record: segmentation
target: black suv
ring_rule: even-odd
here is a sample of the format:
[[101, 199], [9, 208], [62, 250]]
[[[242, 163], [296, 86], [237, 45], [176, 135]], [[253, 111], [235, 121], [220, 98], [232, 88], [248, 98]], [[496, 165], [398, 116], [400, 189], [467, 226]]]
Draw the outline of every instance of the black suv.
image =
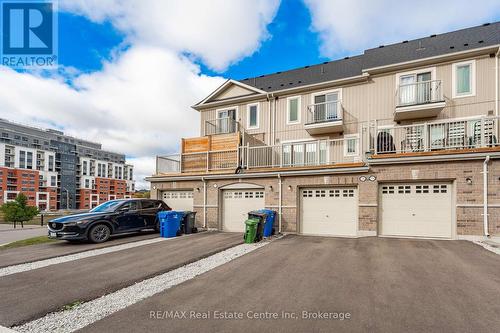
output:
[[87, 240], [96, 243], [106, 242], [112, 234], [126, 233], [148, 229], [154, 229], [159, 231], [159, 222], [157, 218], [158, 211], [172, 210], [162, 200], [142, 199], [124, 199], [122, 200], [112, 200], [104, 203], [94, 208], [87, 213], [78, 214], [57, 218], [48, 222], [48, 234], [49, 238], [73, 241]]

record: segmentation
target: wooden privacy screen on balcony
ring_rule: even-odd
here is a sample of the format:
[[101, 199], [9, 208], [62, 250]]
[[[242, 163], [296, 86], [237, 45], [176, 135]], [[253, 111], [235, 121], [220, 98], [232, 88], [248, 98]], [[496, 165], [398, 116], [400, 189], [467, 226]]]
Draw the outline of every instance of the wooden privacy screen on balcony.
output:
[[229, 169], [238, 167], [237, 152], [240, 142], [240, 137], [239, 133], [226, 134], [193, 138], [182, 139], [182, 165], [181, 163], [182, 172], [190, 172], [211, 170], [218, 169]]

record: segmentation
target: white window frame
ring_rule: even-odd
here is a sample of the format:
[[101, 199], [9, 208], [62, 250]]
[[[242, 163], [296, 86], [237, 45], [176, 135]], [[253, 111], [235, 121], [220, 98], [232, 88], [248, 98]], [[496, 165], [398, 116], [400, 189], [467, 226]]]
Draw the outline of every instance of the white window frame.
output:
[[[287, 114], [286, 118], [287, 122], [287, 125], [291, 125], [300, 124], [301, 122], [301, 96], [299, 95], [295, 95], [297, 96], [293, 96], [287, 97], [286, 101], [287, 105], [286, 106]], [[293, 99], [297, 99], [298, 101], [297, 106], [298, 110], [297, 115], [297, 120], [295, 121], [290, 121], [290, 100], [292, 100]]]
[[[469, 60], [460, 62], [452, 64], [452, 98], [456, 98], [471, 97], [476, 95], [476, 59]], [[457, 76], [456, 72], [458, 67], [464, 65], [470, 65], [470, 77], [471, 81], [470, 83], [471, 93], [465, 93], [457, 94]]]
[[333, 89], [322, 91], [315, 92], [311, 94], [310, 104], [312, 105], [316, 103], [314, 101], [316, 96], [321, 95], [325, 95], [333, 93], [337, 93], [338, 95], [338, 102], [340, 102], [341, 104], [342, 98], [342, 88], [336, 88], [338, 89]]
[[227, 107], [216, 109], [216, 119], [223, 119], [220, 117], [220, 113], [226, 111], [231, 110], [235, 110], [235, 121], [239, 121], [239, 106], [230, 106], [232, 107]]
[[[325, 141], [327, 142], [326, 153], [325, 159], [327, 164], [330, 159], [330, 150], [328, 145], [329, 137], [325, 136], [322, 137], [305, 139], [301, 139], [287, 140], [281, 142], [281, 151], [283, 148], [283, 146], [288, 145], [305, 144], [313, 142], [321, 141]], [[305, 147], [303, 152], [304, 156], [304, 160], [305, 158], [305, 153], [306, 155]], [[291, 164], [291, 166], [296, 166], [299, 164]], [[319, 150], [317, 150], [315, 154], [319, 154]], [[292, 154], [293, 150], [291, 149], [290, 153]], [[283, 156], [281, 156], [281, 159], [283, 159]]]
[[[359, 146], [360, 142], [359, 138], [359, 134], [352, 134], [348, 135], [344, 135], [343, 140], [344, 138], [344, 156], [346, 157], [359, 156], [360, 147]], [[356, 139], [355, 152], [353, 153], [348, 152], [348, 146], [347, 142], [351, 139]]]
[[403, 76], [413, 75], [417, 76], [416, 75], [428, 72], [432, 73], [431, 74], [431, 81], [435, 81], [437, 79], [436, 76], [436, 67], [427, 67], [429, 68], [424, 68], [415, 70], [397, 73], [396, 73], [395, 77], [396, 89], [396, 93], [399, 88], [400, 82], [400, 78]]
[[[253, 103], [251, 104], [247, 104], [247, 129], [259, 129], [260, 125], [260, 104], [258, 103]], [[252, 106], [256, 106], [256, 124], [255, 126], [251, 126], [250, 123], [250, 118], [251, 120], [250, 113], [250, 109]]]

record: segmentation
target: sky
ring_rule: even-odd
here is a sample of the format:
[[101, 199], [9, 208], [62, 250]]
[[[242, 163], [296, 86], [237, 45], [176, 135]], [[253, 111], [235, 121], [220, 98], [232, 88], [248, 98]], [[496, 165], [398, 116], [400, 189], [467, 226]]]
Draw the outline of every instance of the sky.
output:
[[199, 114], [189, 107], [207, 96], [228, 78], [239, 79], [267, 74], [362, 53], [369, 48], [500, 20], [500, 0], [440, 0], [407, 1], [403, 0], [231, 0], [60, 0], [58, 8], [59, 68], [51, 71], [18, 71], [0, 65], [0, 117], [40, 127], [58, 128], [71, 135], [102, 143], [104, 149], [124, 153], [135, 168], [137, 188], [149, 188], [143, 178], [154, 173], [155, 156], [178, 152], [181, 138], [199, 135]]

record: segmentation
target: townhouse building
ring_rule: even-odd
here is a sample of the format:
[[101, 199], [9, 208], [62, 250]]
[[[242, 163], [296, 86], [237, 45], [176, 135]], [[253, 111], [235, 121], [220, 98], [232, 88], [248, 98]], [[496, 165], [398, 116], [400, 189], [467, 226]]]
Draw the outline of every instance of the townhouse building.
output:
[[[14, 200], [18, 193], [23, 192], [28, 198], [28, 204], [36, 206], [41, 210], [72, 209], [89, 209], [101, 203], [111, 199], [128, 198], [134, 190], [133, 165], [126, 164], [124, 155], [102, 150], [101, 144], [80, 139], [69, 136], [60, 131], [51, 129], [42, 129], [23, 125], [0, 119], [0, 204]], [[101, 168], [99, 172], [95, 171], [97, 164]]]
[[310, 235], [349, 236], [427, 237], [453, 239], [500, 234], [499, 56], [500, 52], [500, 23], [493, 23], [364, 50], [363, 54], [286, 71], [240, 80], [229, 80], [193, 107], [200, 113], [200, 137], [182, 139], [179, 154], [157, 157], [157, 172], [149, 178], [152, 197], [162, 198], [175, 209], [197, 210], [197, 225], [231, 231], [243, 231], [246, 214], [250, 210], [267, 207], [278, 211], [277, 231]]

